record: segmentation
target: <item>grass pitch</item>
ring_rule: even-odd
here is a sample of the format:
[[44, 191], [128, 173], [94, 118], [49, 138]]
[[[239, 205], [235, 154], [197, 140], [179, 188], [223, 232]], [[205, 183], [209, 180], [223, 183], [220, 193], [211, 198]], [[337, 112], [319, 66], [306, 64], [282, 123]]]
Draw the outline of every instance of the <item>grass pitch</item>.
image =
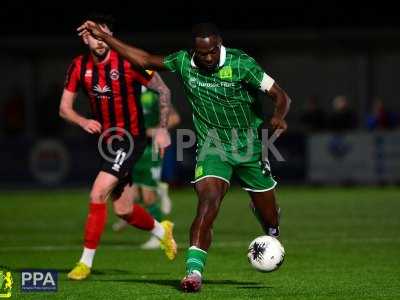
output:
[[[138, 246], [147, 239], [148, 235], [130, 227], [122, 233], [111, 232], [111, 225], [115, 218], [110, 210], [107, 228], [96, 256], [92, 275], [88, 280], [80, 282], [67, 281], [66, 274], [80, 258], [83, 229], [87, 211], [87, 191], [66, 190], [50, 191], [20, 191], [0, 193], [0, 270], [9, 269], [12, 273], [14, 281], [11, 299], [240, 299], [364, 299], [400, 299], [400, 188], [293, 188], [287, 187], [278, 189], [279, 202], [283, 212], [281, 229], [283, 242], [286, 252], [285, 263], [278, 271], [271, 273], [260, 273], [252, 269], [247, 261], [246, 252], [249, 242], [263, 232], [248, 208], [249, 199], [246, 193], [234, 188], [227, 194], [214, 227], [214, 243], [209, 252], [203, 289], [198, 295], [185, 295], [178, 290], [179, 282], [184, 273], [184, 256], [188, 241], [188, 231], [195, 212], [196, 198], [193, 189], [171, 190], [174, 207], [171, 218], [176, 224], [176, 238], [181, 248], [176, 262], [168, 262], [161, 251], [143, 251]], [[58, 291], [54, 293], [20, 293], [20, 270], [30, 268], [59, 270]]]

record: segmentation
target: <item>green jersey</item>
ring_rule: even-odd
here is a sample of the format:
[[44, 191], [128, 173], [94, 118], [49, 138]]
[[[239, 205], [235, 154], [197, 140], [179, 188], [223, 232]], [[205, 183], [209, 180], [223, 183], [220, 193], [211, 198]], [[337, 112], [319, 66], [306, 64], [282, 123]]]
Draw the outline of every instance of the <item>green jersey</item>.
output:
[[145, 90], [147, 91], [142, 92], [140, 96], [142, 107], [144, 119], [144, 123], [146, 129], [147, 128], [157, 127], [159, 123], [159, 96], [156, 92], [149, 90]]
[[[255, 100], [256, 89], [269, 90], [274, 82], [263, 70], [255, 60], [240, 50], [221, 47], [219, 66], [212, 74], [204, 72], [196, 66], [193, 58], [188, 51], [183, 50], [167, 56], [164, 60], [164, 64], [171, 72], [176, 72], [183, 82], [185, 93], [192, 106], [193, 112], [193, 121], [197, 134], [198, 144], [202, 145], [207, 138], [216, 139], [226, 149], [245, 147], [249, 142], [249, 134], [255, 137], [257, 136], [257, 128], [260, 122], [252, 108], [252, 104]], [[236, 144], [232, 144], [234, 139]]]

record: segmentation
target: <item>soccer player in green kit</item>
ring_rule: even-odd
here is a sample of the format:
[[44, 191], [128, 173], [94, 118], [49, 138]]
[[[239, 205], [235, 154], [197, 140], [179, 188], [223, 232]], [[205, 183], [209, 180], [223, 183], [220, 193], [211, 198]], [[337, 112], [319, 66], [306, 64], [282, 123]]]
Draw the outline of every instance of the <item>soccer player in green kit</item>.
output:
[[80, 35], [92, 35], [102, 40], [133, 64], [146, 69], [159, 70], [168, 70], [176, 73], [183, 84], [185, 93], [193, 108], [193, 120], [197, 136], [198, 154], [195, 175], [195, 188], [199, 199], [196, 216], [192, 224], [190, 234], [190, 247], [187, 252], [186, 261], [186, 275], [181, 282], [181, 289], [186, 292], [199, 292], [202, 284], [202, 275], [212, 238], [212, 227], [223, 199], [229, 187], [230, 180], [233, 173], [237, 176], [245, 190], [249, 192], [253, 204], [262, 221], [263, 228], [267, 228], [270, 235], [278, 237], [279, 231], [278, 208], [274, 191], [276, 183], [271, 174], [269, 164], [262, 156], [262, 143], [257, 134], [257, 127], [261, 124], [251, 106], [255, 102], [254, 91], [258, 89], [267, 94], [274, 100], [275, 110], [270, 122], [271, 128], [283, 131], [287, 129], [285, 118], [291, 102], [287, 94], [271, 77], [266, 74], [256, 61], [241, 50], [223, 47], [219, 31], [214, 24], [204, 23], [196, 25], [193, 29], [193, 51], [182, 50], [167, 56], [151, 54], [143, 50], [126, 44], [106, 33], [95, 22], [87, 21], [77, 29]]

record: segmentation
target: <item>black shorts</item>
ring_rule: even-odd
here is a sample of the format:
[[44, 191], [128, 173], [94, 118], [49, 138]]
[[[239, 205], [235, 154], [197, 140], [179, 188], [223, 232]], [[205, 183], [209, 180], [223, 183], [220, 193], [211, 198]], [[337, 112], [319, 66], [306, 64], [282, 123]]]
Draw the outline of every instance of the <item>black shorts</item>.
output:
[[125, 186], [127, 184], [132, 185], [132, 170], [134, 165], [139, 159], [142, 155], [146, 147], [147, 143], [146, 138], [137, 138], [132, 140], [124, 139], [119, 140], [115, 139], [110, 143], [105, 142], [101, 144], [100, 154], [101, 158], [101, 170], [112, 175], [113, 175], [119, 179], [119, 185]]

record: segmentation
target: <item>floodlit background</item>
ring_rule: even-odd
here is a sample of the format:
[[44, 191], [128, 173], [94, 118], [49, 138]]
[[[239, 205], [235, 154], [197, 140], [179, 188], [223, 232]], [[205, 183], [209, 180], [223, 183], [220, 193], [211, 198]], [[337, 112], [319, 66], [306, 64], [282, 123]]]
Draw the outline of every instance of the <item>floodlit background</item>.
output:
[[[399, 99], [400, 39], [400, 21], [397, 10], [387, 1], [358, 3], [349, 1], [191, 1], [79, 1], [2, 1], [0, 12], [0, 249], [0, 268], [12, 270], [15, 282], [14, 293], [19, 293], [19, 270], [26, 268], [54, 268], [60, 271], [59, 292], [48, 297], [106, 299], [128, 297], [152, 299], [165, 296], [174, 299], [182, 297], [176, 288], [183, 271], [183, 252], [172, 265], [163, 260], [162, 253], [139, 250], [138, 246], [147, 236], [135, 230], [116, 235], [108, 227], [96, 261], [97, 271], [90, 280], [77, 287], [66, 281], [65, 273], [72, 267], [79, 256], [89, 188], [98, 171], [96, 139], [78, 128], [64, 122], [57, 114], [67, 68], [74, 57], [87, 50], [74, 31], [90, 11], [103, 11], [113, 14], [117, 21], [115, 36], [154, 53], [167, 54], [190, 46], [190, 28], [196, 22], [213, 21], [220, 27], [225, 46], [242, 49], [255, 58], [289, 95], [293, 102], [288, 118], [289, 131], [274, 143], [286, 161], [280, 163], [270, 155], [274, 175], [279, 182], [278, 197], [283, 210], [282, 241], [287, 251], [287, 259], [281, 270], [269, 275], [257, 273], [248, 266], [245, 257], [246, 247], [251, 240], [262, 233], [247, 207], [249, 198], [233, 184], [233, 189], [225, 201], [215, 227], [215, 247], [210, 253], [203, 298], [212, 298], [325, 299], [394, 299], [399, 297], [400, 266], [398, 259], [400, 223], [400, 103]], [[190, 183], [194, 173], [195, 148], [185, 149], [183, 161], [176, 162], [176, 149], [174, 145], [167, 151], [162, 178], [169, 183], [174, 207], [171, 217], [175, 222], [177, 239], [183, 249], [188, 245], [188, 230], [195, 211], [196, 197]], [[161, 73], [172, 92], [172, 102], [183, 119], [178, 128], [192, 129], [191, 109], [175, 74]], [[271, 115], [273, 105], [268, 96], [259, 95], [266, 121]], [[77, 100], [77, 108], [82, 114], [89, 115], [88, 101], [82, 93]]]

